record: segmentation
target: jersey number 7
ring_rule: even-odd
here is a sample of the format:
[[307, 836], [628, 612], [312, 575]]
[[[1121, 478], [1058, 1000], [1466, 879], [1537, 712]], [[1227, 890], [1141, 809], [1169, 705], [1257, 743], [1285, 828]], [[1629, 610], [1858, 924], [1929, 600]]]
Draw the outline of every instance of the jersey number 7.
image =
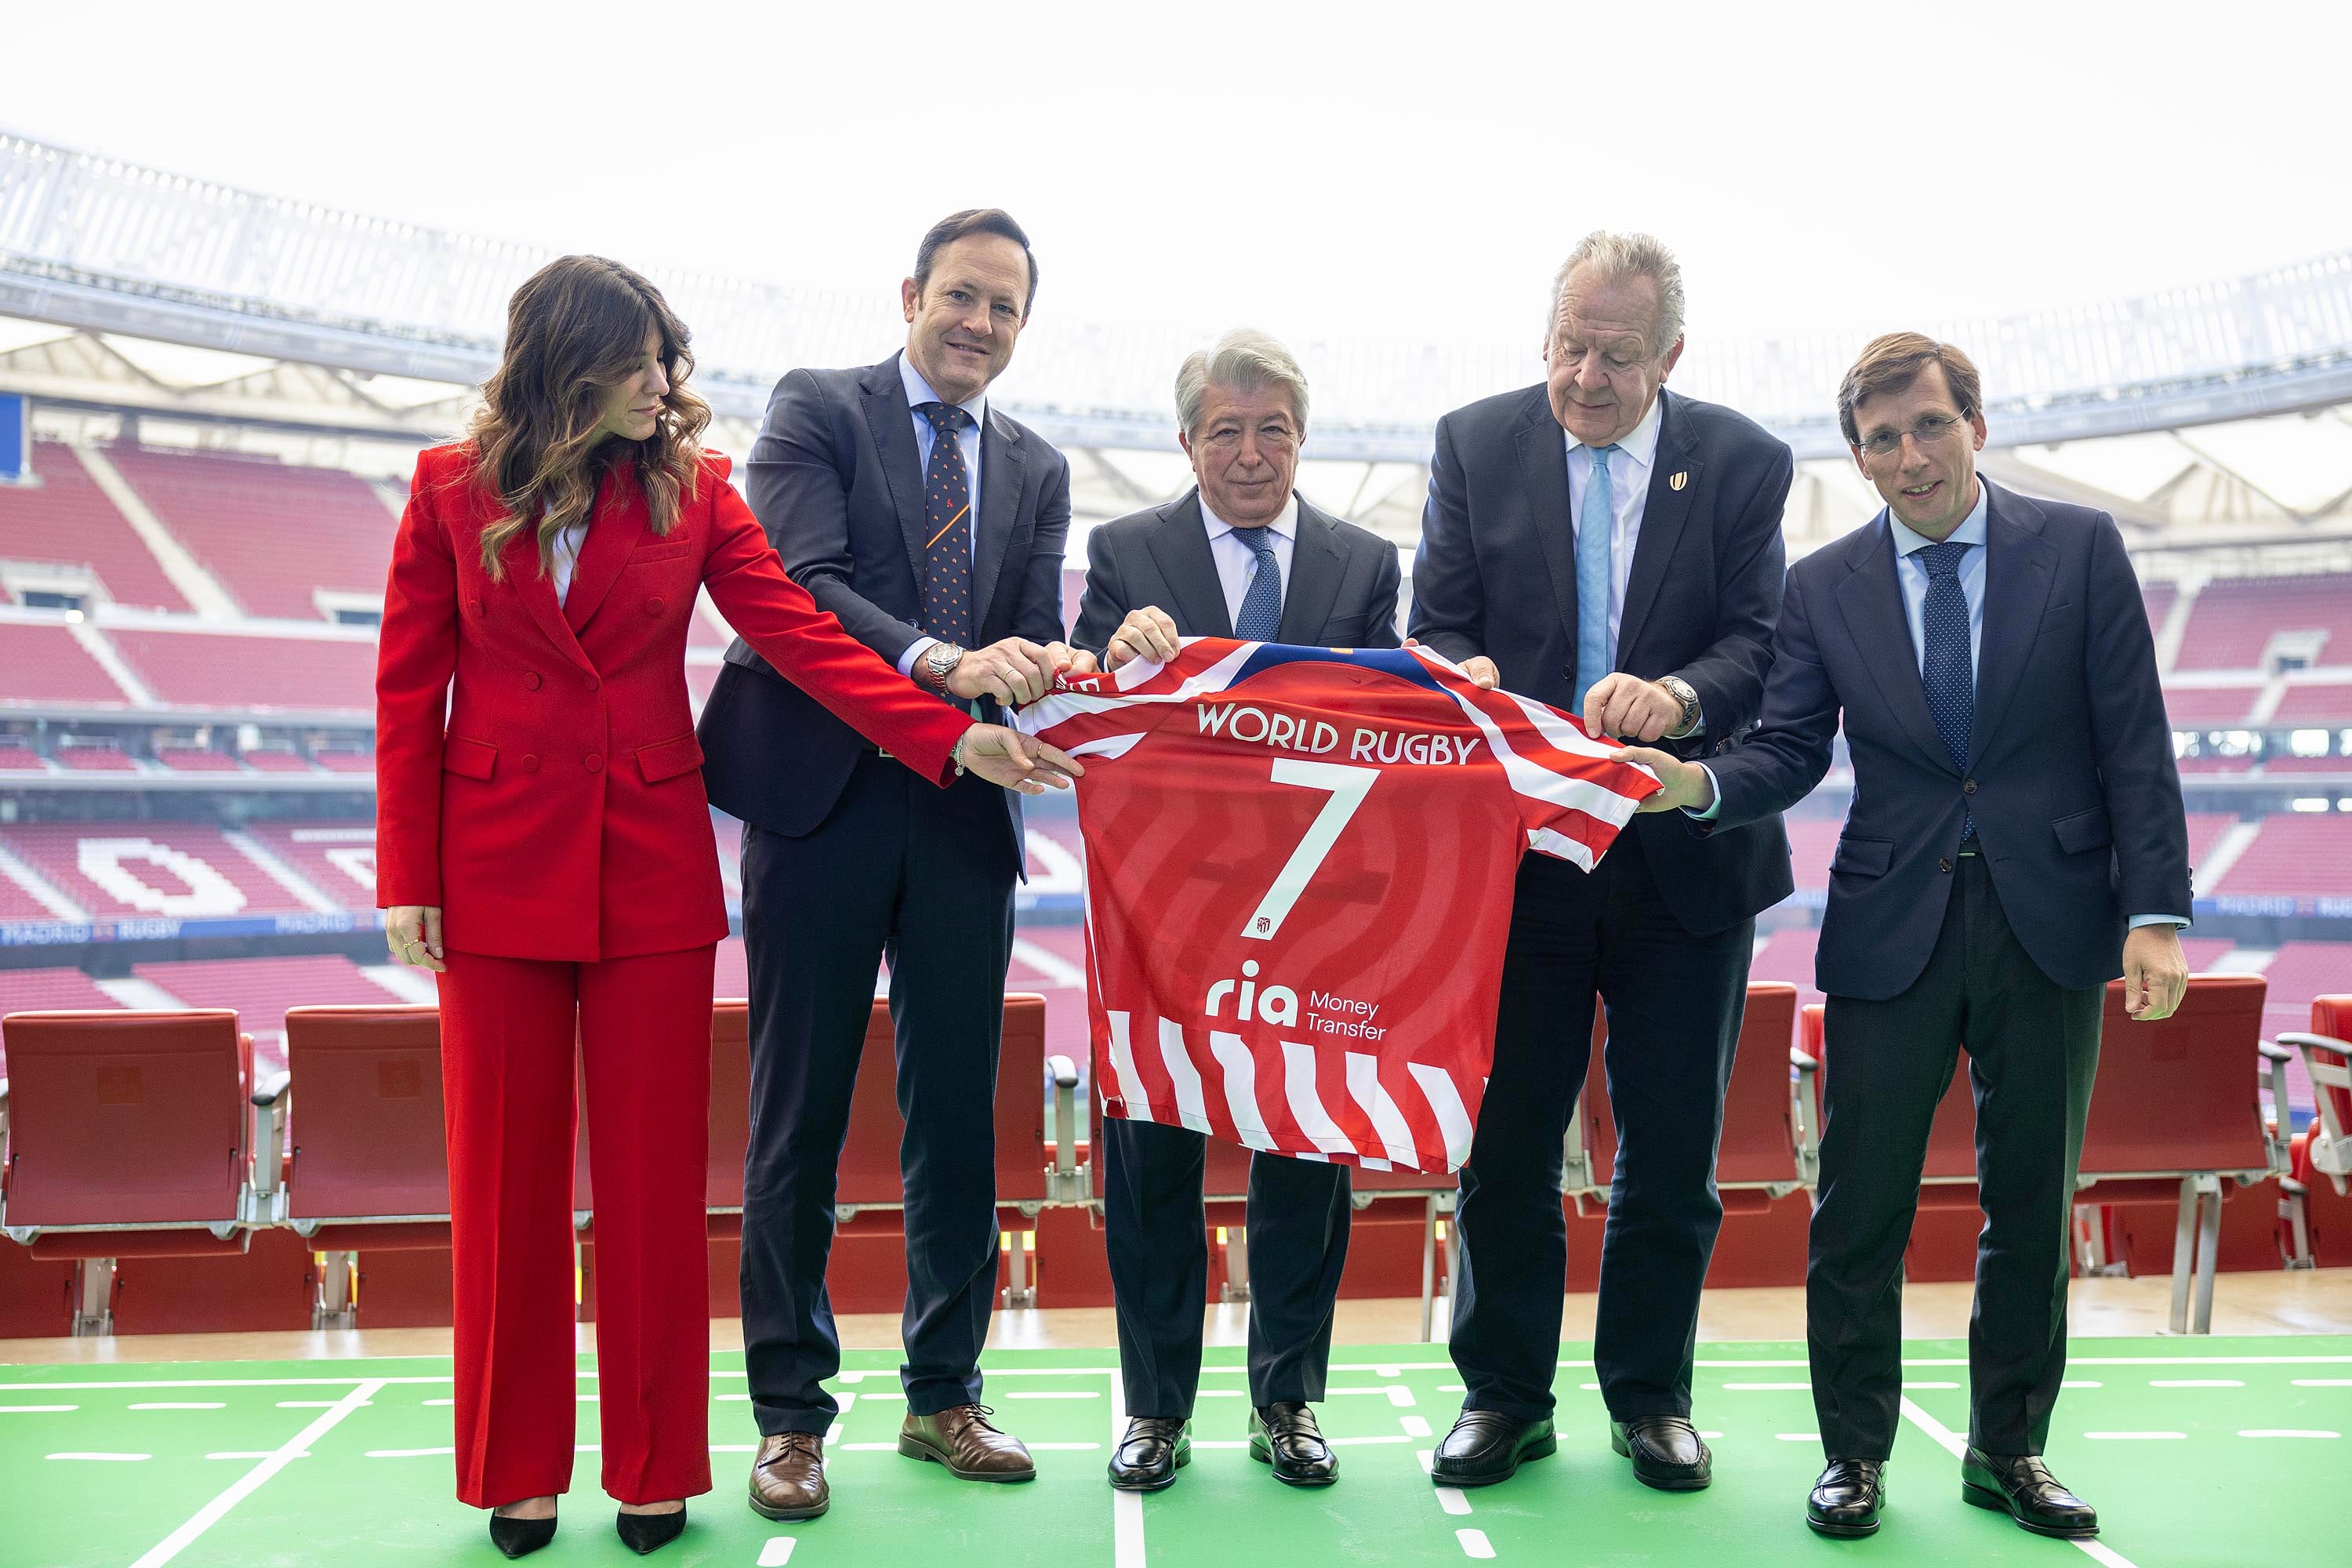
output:
[[1272, 782], [1332, 792], [1240, 933], [1246, 939], [1272, 940], [1380, 775], [1379, 769], [1279, 757], [1272, 763]]

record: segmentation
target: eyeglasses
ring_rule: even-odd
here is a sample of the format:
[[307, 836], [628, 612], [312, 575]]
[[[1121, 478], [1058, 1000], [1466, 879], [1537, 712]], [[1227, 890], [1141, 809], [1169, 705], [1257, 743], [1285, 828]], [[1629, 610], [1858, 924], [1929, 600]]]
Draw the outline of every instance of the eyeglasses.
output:
[[1958, 416], [1929, 416], [1921, 418], [1906, 431], [1882, 429], [1874, 432], [1860, 444], [1867, 455], [1875, 458], [1889, 457], [1900, 450], [1906, 434], [1924, 448], [1934, 446], [1952, 435], [1964, 421]]

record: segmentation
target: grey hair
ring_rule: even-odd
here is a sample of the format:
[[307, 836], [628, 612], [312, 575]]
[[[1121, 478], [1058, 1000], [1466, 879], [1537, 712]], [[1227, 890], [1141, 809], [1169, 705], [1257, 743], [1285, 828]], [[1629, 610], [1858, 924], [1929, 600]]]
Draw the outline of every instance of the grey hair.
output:
[[1570, 274], [1580, 266], [1590, 264], [1603, 277], [1616, 281], [1637, 276], [1651, 278], [1659, 296], [1658, 340], [1653, 346], [1654, 354], [1662, 356], [1682, 337], [1685, 316], [1685, 290], [1679, 265], [1671, 249], [1652, 235], [1596, 230], [1580, 241], [1552, 279], [1548, 332], [1558, 319], [1561, 297]]
[[1307, 424], [1309, 388], [1302, 370], [1286, 348], [1267, 335], [1248, 328], [1227, 332], [1210, 351], [1196, 351], [1184, 360], [1176, 376], [1175, 395], [1181, 427], [1188, 438], [1196, 435], [1209, 385], [1213, 384], [1246, 393], [1275, 385], [1286, 391], [1302, 436]]

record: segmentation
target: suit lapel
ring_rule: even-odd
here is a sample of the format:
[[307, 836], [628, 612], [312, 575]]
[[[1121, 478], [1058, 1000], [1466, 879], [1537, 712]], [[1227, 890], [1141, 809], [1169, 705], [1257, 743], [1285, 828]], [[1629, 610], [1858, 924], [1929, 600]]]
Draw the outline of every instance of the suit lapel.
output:
[[526, 528], [510, 541], [501, 556], [506, 576], [525, 607], [554, 648], [587, 673], [596, 673], [578, 642], [557, 599], [552, 578], [541, 572], [536, 528]]
[[1971, 763], [1984, 754], [1987, 737], [1996, 731], [2016, 693], [2054, 580], [2058, 551], [2032, 529], [2040, 521], [2028, 504], [1980, 479], [1988, 492], [1985, 595], [1970, 749]]
[[1843, 616], [1882, 699], [1916, 747], [1939, 768], [1949, 770], [1953, 765], [1929, 710], [1896, 574], [1898, 565], [1884, 511], [1862, 532], [1846, 561], [1854, 570], [1840, 583], [1836, 595]]
[[1545, 386], [1533, 388], [1533, 405], [1516, 437], [1522, 479], [1529, 510], [1528, 525], [1535, 531], [1550, 580], [1554, 596], [1570, 648], [1577, 647], [1577, 575], [1571, 517], [1572, 509], [1566, 461], [1567, 441], [1562, 428], [1551, 416]]
[[1691, 512], [1703, 464], [1691, 454], [1696, 439], [1672, 395], [1661, 389], [1661, 427], [1622, 609], [1615, 668], [1626, 668], [1628, 651], [1635, 646], [1648, 612], [1657, 596]]
[[1024, 444], [990, 406], [982, 437], [979, 531], [974, 541], [974, 636], [984, 643], [988, 615], [1015, 527], [1025, 464]]
[[630, 555], [641, 541], [649, 536], [649, 510], [641, 488], [616, 467], [604, 476], [567, 594], [561, 604], [564, 620], [575, 636], [587, 625], [607, 595]]
[[1207, 535], [1197, 489], [1162, 511], [1160, 522], [1147, 535], [1149, 549], [1171, 591], [1179, 625], [1196, 635], [1231, 637], [1234, 630]]
[[902, 532], [914, 581], [919, 584], [924, 579], [925, 511], [922, 502], [923, 472], [912, 425], [913, 415], [906, 395], [896, 356], [866, 370], [860, 381], [862, 410], [878, 454], [883, 474]]
[[1345, 572], [1346, 558], [1330, 519], [1299, 498], [1295, 525], [1290, 581], [1285, 584], [1277, 637], [1283, 643], [1311, 646], [1325, 642], [1325, 630]]

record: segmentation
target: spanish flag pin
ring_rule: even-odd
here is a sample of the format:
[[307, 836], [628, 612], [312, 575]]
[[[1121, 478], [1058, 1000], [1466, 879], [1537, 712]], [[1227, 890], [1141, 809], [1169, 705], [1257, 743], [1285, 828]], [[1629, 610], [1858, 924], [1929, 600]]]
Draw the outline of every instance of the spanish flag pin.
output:
[[1685, 470], [1676, 472], [1669, 478], [1669, 486], [1672, 490], [1680, 491], [1685, 487], [1689, 477]]

